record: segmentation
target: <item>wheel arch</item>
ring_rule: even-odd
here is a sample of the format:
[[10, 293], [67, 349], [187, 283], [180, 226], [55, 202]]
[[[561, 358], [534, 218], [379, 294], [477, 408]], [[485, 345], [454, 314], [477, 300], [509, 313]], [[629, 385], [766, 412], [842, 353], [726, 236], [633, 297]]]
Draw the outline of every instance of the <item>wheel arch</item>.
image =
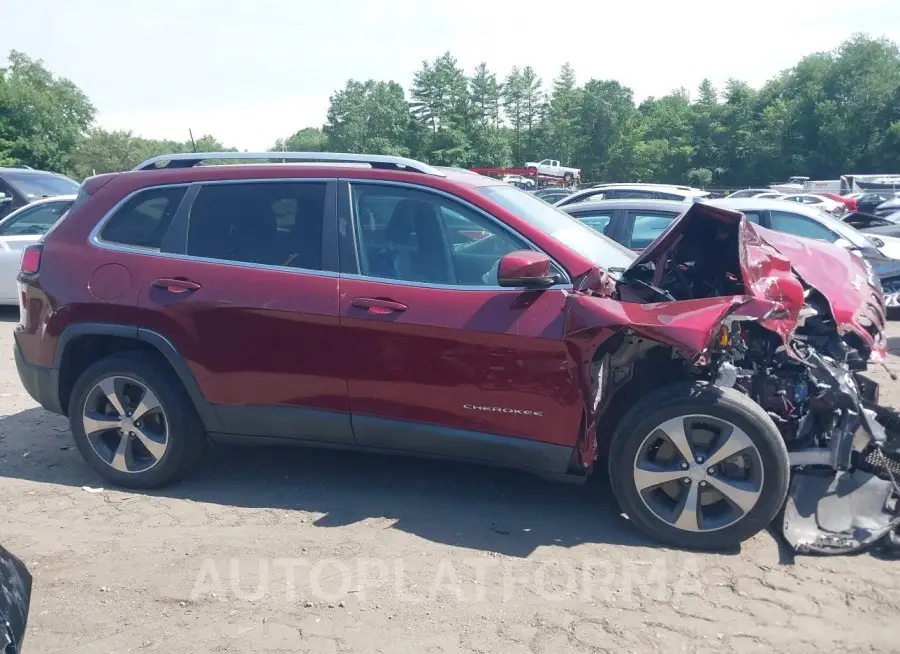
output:
[[156, 355], [171, 368], [188, 394], [206, 430], [215, 431], [220, 429], [221, 422], [213, 406], [204, 397], [186, 360], [170, 340], [158, 332], [133, 325], [109, 323], [75, 323], [65, 328], [59, 337], [52, 367], [57, 373], [57, 389], [60, 407], [67, 416], [69, 397], [76, 381], [87, 366], [100, 358], [116, 353], [132, 350], [145, 351]]
[[679, 381], [686, 381], [691, 377], [676, 355], [673, 347], [652, 340], [629, 331], [621, 331], [600, 345], [594, 352], [592, 358], [592, 367], [596, 374], [602, 363], [606, 369], [598, 383], [602, 384], [602, 398], [596, 412], [597, 457], [607, 456], [612, 436], [621, 420], [636, 403], [653, 389]]

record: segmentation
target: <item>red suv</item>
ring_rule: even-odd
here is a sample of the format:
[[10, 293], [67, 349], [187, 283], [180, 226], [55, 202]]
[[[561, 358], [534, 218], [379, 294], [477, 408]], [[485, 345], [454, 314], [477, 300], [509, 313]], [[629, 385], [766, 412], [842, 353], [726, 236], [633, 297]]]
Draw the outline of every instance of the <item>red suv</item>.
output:
[[[17, 369], [28, 392], [47, 409], [68, 416], [77, 446], [90, 466], [115, 485], [143, 488], [171, 483], [201, 457], [208, 440], [235, 443], [292, 443], [451, 458], [525, 469], [549, 477], [582, 481], [604, 457], [621, 507], [636, 525], [658, 539], [686, 547], [730, 547], [765, 527], [783, 506], [795, 471], [787, 515], [823, 478], [893, 492], [882, 462], [892, 460], [892, 412], [876, 405], [877, 387], [858, 373], [885, 354], [883, 305], [879, 288], [863, 260], [839, 248], [769, 232], [737, 214], [696, 202], [639, 257], [524, 190], [469, 172], [388, 156], [278, 153], [279, 163], [212, 165], [229, 158], [271, 160], [273, 154], [206, 154], [158, 156], [132, 171], [88, 178], [68, 215], [24, 254], [20, 276], [21, 322], [15, 333]], [[801, 516], [790, 523], [809, 529], [793, 539], [799, 549], [863, 538], [805, 524]]]

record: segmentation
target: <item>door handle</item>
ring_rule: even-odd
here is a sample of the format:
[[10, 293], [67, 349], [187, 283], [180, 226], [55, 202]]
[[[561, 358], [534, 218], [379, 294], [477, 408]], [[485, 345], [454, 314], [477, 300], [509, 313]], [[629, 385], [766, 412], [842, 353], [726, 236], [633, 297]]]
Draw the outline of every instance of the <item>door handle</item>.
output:
[[174, 278], [160, 278], [152, 282], [152, 286], [177, 294], [199, 290], [201, 285], [190, 280]]
[[386, 299], [376, 298], [355, 298], [350, 302], [353, 306], [364, 309], [367, 309], [369, 313], [378, 314], [385, 314], [395, 312], [402, 312], [408, 309], [407, 305]]

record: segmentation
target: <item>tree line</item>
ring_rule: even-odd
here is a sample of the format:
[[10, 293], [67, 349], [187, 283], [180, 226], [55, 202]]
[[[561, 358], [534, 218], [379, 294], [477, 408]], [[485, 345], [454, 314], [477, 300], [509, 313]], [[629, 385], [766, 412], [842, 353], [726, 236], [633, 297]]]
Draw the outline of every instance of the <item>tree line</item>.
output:
[[[632, 90], [616, 80], [590, 79], [579, 85], [574, 67], [566, 63], [548, 84], [529, 66], [515, 67], [503, 76], [481, 63], [468, 75], [449, 52], [421, 64], [408, 90], [394, 81], [350, 80], [331, 96], [324, 126], [304, 128], [272, 144], [271, 151], [338, 151], [409, 156], [438, 165], [469, 167], [519, 167], [526, 161], [553, 158], [582, 169], [583, 180], [677, 183], [722, 187], [764, 184], [800, 174], [831, 180], [845, 173], [900, 173], [900, 49], [890, 40], [856, 34], [833, 51], [811, 54], [756, 89], [741, 80], [730, 79], [719, 89], [706, 79], [693, 91], [681, 87], [666, 95], [636, 102]], [[129, 168], [149, 156], [177, 151], [212, 151], [229, 149], [212, 136], [204, 135], [194, 143], [145, 139], [126, 131], [108, 131], [92, 125], [95, 111], [88, 98], [70, 81], [55, 76], [40, 62], [14, 51], [8, 67], [0, 72], [0, 165], [15, 161], [69, 173], [75, 177]]]

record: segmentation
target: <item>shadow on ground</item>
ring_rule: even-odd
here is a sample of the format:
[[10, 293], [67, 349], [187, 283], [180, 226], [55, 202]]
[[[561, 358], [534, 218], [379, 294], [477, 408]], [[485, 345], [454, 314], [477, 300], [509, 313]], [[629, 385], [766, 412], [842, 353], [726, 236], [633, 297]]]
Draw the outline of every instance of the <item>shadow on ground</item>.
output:
[[[582, 486], [552, 483], [526, 473], [457, 463], [378, 455], [295, 448], [253, 448], [217, 447], [188, 479], [170, 487], [146, 494], [229, 506], [307, 511], [324, 514], [313, 523], [322, 528], [347, 525], [369, 518], [386, 518], [396, 520], [392, 527], [438, 543], [517, 556], [527, 556], [540, 546], [572, 547], [586, 542], [648, 547], [658, 546], [638, 533], [619, 512], [604, 474], [597, 474]], [[65, 419], [34, 408], [0, 419], [0, 476], [75, 487], [100, 486], [103, 482], [83, 461], [73, 443]]]

